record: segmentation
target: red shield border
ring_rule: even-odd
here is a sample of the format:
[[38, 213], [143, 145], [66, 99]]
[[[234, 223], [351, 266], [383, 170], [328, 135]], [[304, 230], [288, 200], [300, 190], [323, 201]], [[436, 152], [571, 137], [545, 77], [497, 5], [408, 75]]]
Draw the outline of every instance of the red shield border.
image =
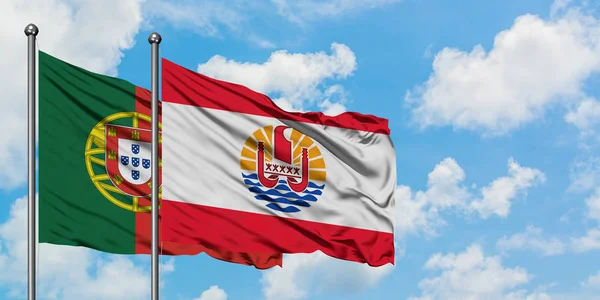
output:
[[[135, 197], [143, 197], [151, 195], [151, 178], [146, 182], [142, 184], [133, 184], [125, 180], [119, 170], [119, 161], [118, 142], [119, 138], [136, 141], [151, 143], [152, 136], [150, 130], [146, 129], [107, 124], [105, 127], [105, 160], [106, 170], [112, 183], [120, 190], [127, 195]], [[161, 131], [159, 131], [159, 139], [158, 156], [159, 158], [158, 177], [159, 187], [162, 183], [162, 164], [160, 163], [162, 156]]]

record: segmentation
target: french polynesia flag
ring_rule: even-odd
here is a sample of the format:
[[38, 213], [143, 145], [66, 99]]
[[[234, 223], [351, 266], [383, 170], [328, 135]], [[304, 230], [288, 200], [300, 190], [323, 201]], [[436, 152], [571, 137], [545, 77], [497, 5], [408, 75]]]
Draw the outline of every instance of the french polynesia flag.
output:
[[210, 78], [162, 58], [162, 185], [161, 240], [240, 252], [271, 253], [309, 253], [319, 250], [332, 257], [379, 266], [394, 262], [393, 222], [395, 205], [394, 196], [396, 181], [395, 155], [387, 119], [356, 113], [345, 113], [332, 117], [317, 113], [293, 113], [282, 110], [266, 96], [242, 86]]

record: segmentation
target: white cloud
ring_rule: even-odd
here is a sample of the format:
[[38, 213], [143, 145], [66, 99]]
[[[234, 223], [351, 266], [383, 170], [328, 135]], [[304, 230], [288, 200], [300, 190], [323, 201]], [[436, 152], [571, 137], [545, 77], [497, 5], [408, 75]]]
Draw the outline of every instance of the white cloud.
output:
[[395, 192], [396, 204], [396, 211], [395, 234], [399, 239], [408, 234], [422, 232], [429, 236], [435, 236], [437, 228], [445, 225], [444, 219], [438, 217], [438, 211], [435, 207], [431, 207], [425, 192], [419, 191], [413, 195], [409, 186], [398, 186]]
[[227, 295], [225, 291], [217, 286], [211, 286], [211, 287], [203, 292], [199, 298], [195, 298], [194, 300], [227, 300]]
[[346, 111], [345, 103], [347, 102], [345, 91], [341, 85], [333, 85], [328, 87], [323, 96], [324, 100], [317, 104], [322, 112], [326, 115], [334, 116], [342, 113]]
[[340, 114], [346, 111], [346, 107], [341, 103], [331, 103], [329, 99], [325, 99], [322, 103], [319, 103], [319, 106], [325, 115], [335, 116]]
[[[95, 299], [128, 300], [148, 298], [150, 280], [147, 268], [138, 267], [127, 256], [119, 255], [100, 256], [99, 252], [82, 247], [75, 247], [44, 244], [39, 244], [38, 279], [38, 292], [40, 297], [66, 299], [64, 300]], [[0, 224], [0, 286], [5, 286], [12, 290], [14, 295], [23, 295], [27, 282], [27, 235], [26, 231], [27, 209], [27, 202], [25, 197], [16, 200], [11, 208], [9, 218], [5, 223]], [[165, 275], [174, 271], [173, 260], [168, 260], [166, 264], [160, 266]]]
[[260, 48], [267, 49], [272, 49], [277, 48], [277, 45], [273, 42], [264, 38], [258, 36], [253, 34], [249, 34], [251, 35], [247, 35], [249, 41]]
[[540, 170], [520, 166], [512, 157], [508, 162], [508, 170], [509, 176], [502, 177], [495, 180], [488, 186], [481, 190], [483, 197], [470, 203], [470, 209], [477, 211], [481, 217], [486, 218], [493, 214], [503, 217], [507, 217], [510, 209], [512, 199], [514, 199], [517, 193], [524, 193], [529, 188], [545, 181], [545, 176]]
[[600, 102], [594, 99], [588, 98], [579, 103], [575, 109], [568, 112], [565, 116], [565, 121], [574, 125], [581, 130], [584, 135], [590, 135], [595, 133], [595, 128], [600, 122]]
[[215, 0], [147, 0], [144, 9], [145, 15], [155, 23], [164, 20], [174, 27], [196, 32], [202, 35], [221, 38], [227, 34], [232, 34], [243, 39], [260, 48], [269, 49], [277, 48], [275, 43], [255, 33], [254, 24], [254, 19], [260, 18], [260, 23], [266, 22], [275, 26], [280, 25], [282, 16], [294, 24], [304, 27], [308, 21], [331, 18], [376, 8], [402, 1], [400, 0], [323, 0], [296, 1], [282, 0], [266, 0], [258, 1], [236, 0], [221, 1]]
[[558, 2], [555, 7], [555, 15], [546, 21], [535, 15], [523, 15], [516, 18], [512, 27], [497, 34], [494, 40], [493, 48], [488, 52], [479, 44], [470, 52], [448, 47], [437, 53], [433, 63], [433, 72], [427, 82], [407, 93], [405, 100], [413, 106], [413, 118], [422, 127], [451, 125], [457, 129], [480, 131], [487, 135], [505, 134], [527, 123], [543, 117], [544, 112], [556, 104], [580, 100], [585, 97], [582, 88], [584, 82], [594, 73], [600, 71], [600, 20], [584, 14], [582, 10], [567, 8]]
[[583, 192], [588, 191], [595, 188], [600, 185], [600, 157], [591, 156], [586, 159], [581, 160], [574, 162], [571, 168], [570, 173], [570, 177], [571, 183], [569, 187], [569, 191], [578, 191]]
[[428, 175], [427, 190], [423, 191], [412, 192], [410, 187], [401, 185], [396, 190], [396, 222], [395, 224], [396, 230], [395, 234], [400, 237], [406, 234], [422, 231], [428, 235], [435, 235], [437, 228], [445, 225], [444, 220], [439, 216], [439, 212], [444, 209], [459, 208], [464, 207], [470, 196], [468, 189], [461, 184], [465, 177], [464, 171], [453, 158], [446, 158], [439, 163], [435, 167]]
[[498, 240], [496, 244], [500, 251], [505, 252], [515, 250], [529, 250], [541, 253], [544, 256], [549, 256], [558, 255], [564, 253], [566, 248], [563, 242], [559, 239], [555, 237], [550, 238], [544, 237], [542, 229], [534, 226], [528, 226], [525, 232], [515, 234], [509, 237], [504, 236]]
[[433, 54], [432, 52], [433, 44], [431, 44], [427, 46], [423, 54], [423, 57], [428, 58], [430, 58]]
[[539, 182], [543, 182], [544, 174], [539, 170], [520, 166], [512, 157], [508, 159], [508, 176], [497, 178], [487, 186], [482, 188], [478, 191], [473, 191], [464, 184], [465, 172], [453, 158], [446, 158], [436, 165], [433, 171], [428, 175], [427, 190], [412, 192], [410, 187], [400, 185], [396, 191], [396, 205], [397, 209], [396, 224], [396, 235], [401, 236], [411, 233], [423, 232], [427, 235], [436, 235], [436, 229], [446, 224], [439, 212], [446, 210], [455, 210], [467, 213], [476, 213], [483, 218], [487, 218], [493, 214], [504, 218], [508, 215], [512, 201], [520, 194], [526, 194], [525, 191]]
[[175, 259], [172, 257], [169, 258], [165, 261], [167, 262], [160, 262], [159, 260], [159, 272], [160, 276], [165, 275], [171, 273], [175, 271]]
[[565, 10], [569, 8], [569, 6], [573, 0], [555, 0], [552, 4], [550, 10], [550, 14], [553, 16], [555, 16], [560, 13], [565, 11]]
[[276, 6], [278, 11], [281, 15], [285, 16], [292, 22], [302, 25], [307, 21], [325, 17], [337, 17], [344, 14], [353, 13], [362, 10], [372, 9], [399, 2], [401, 0], [307, 0], [303, 1], [287, 0], [271, 0]]
[[596, 188], [595, 193], [590, 196], [585, 200], [587, 209], [587, 216], [592, 219], [598, 221], [600, 224], [600, 187]]
[[590, 275], [586, 281], [581, 283], [582, 287], [592, 289], [596, 289], [600, 290], [600, 271], [599, 271], [594, 275]]
[[351, 293], [375, 286], [382, 278], [392, 272], [394, 266], [389, 264], [379, 267], [371, 267], [365, 264], [334, 259], [318, 251], [311, 254], [302, 254], [284, 255], [284, 268], [273, 268], [264, 272], [261, 280], [264, 295], [266, 300], [288, 300], [303, 299], [312, 293], [324, 292]]
[[[23, 32], [26, 25], [31, 22], [37, 24], [40, 30], [38, 41], [41, 50], [93, 71], [114, 75], [123, 55], [123, 51], [133, 47], [135, 37], [142, 21], [141, 6], [142, 0], [73, 1], [67, 0], [34, 0], [25, 2], [20, 0], [2, 0], [0, 6], [0, 38], [5, 46], [0, 49], [0, 88], [3, 92], [0, 102], [3, 114], [0, 124], [4, 134], [0, 142], [0, 188], [10, 188], [21, 184], [25, 181], [26, 145], [26, 37]], [[107, 20], [107, 13], [111, 16]]]
[[[600, 227], [595, 228], [587, 229], [586, 235], [581, 237], [571, 238], [571, 246], [575, 252], [585, 252], [597, 250], [600, 250]], [[590, 219], [596, 221], [599, 226], [600, 224], [600, 188], [596, 188], [595, 192], [588, 197], [585, 201], [586, 205], [586, 216]]]
[[233, 0], [229, 0], [227, 5], [220, 1], [201, 0], [191, 1], [187, 0], [183, 1], [148, 0], [144, 7], [144, 12], [148, 18], [164, 20], [178, 28], [190, 31], [194, 31], [203, 35], [212, 36], [219, 35], [219, 26], [222, 25], [231, 30], [239, 30], [242, 25], [246, 20], [243, 13], [239, 9], [240, 1]]
[[331, 102], [331, 97], [343, 95], [343, 89], [337, 85], [325, 87], [323, 81], [329, 79], [343, 79], [351, 75], [357, 67], [355, 55], [350, 48], [342, 44], [335, 43], [331, 44], [331, 55], [323, 52], [309, 53], [291, 53], [282, 50], [273, 52], [267, 61], [263, 63], [240, 63], [218, 55], [214, 56], [205, 63], [198, 66], [198, 72], [219, 79], [244, 85], [256, 91], [269, 95], [274, 98], [277, 104], [295, 110], [303, 110], [305, 105], [313, 105], [317, 100], [324, 104], [326, 109], [337, 103], [339, 105], [331, 111], [335, 113], [342, 110], [343, 101]]
[[409, 299], [445, 299], [449, 300], [460, 299], [549, 299], [546, 294], [540, 293], [528, 294], [524, 291], [517, 291], [513, 289], [528, 283], [532, 277], [526, 270], [520, 267], [509, 268], [502, 265], [501, 257], [495, 256], [485, 256], [480, 245], [474, 243], [463, 252], [457, 254], [451, 253], [445, 255], [438, 253], [431, 256], [424, 266], [426, 270], [440, 272], [437, 276], [423, 279], [419, 282], [419, 286], [423, 293], [421, 297]]
[[571, 238], [571, 244], [574, 251], [578, 253], [591, 251], [596, 250], [600, 250], [600, 228], [592, 228], [587, 231], [586, 235], [581, 237], [575, 238]]
[[[559, 300], [554, 297], [554, 295], [549, 295], [548, 293], [544, 292], [536, 292], [528, 293], [528, 292], [524, 290], [520, 290], [520, 291], [510, 293], [503, 297], [503, 300], [555, 300]], [[575, 299], [583, 300], [584, 299], [576, 298]]]

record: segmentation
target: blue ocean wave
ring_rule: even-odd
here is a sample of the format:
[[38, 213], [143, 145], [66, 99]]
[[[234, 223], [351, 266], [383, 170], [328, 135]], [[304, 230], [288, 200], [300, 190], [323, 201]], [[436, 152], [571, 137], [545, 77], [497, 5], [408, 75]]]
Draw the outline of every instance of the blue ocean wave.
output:
[[255, 173], [254, 173], [247, 175], [242, 173], [243, 178], [246, 179], [251, 179], [258, 180], [258, 175]]
[[244, 183], [249, 186], [263, 186], [258, 182], [254, 182], [248, 179], [244, 179]]
[[303, 196], [296, 194], [298, 193], [291, 192], [283, 193], [277, 190], [273, 189], [264, 190], [258, 187], [253, 186], [249, 188], [250, 191], [256, 194], [263, 194], [273, 196], [281, 197], [311, 201], [317, 201], [316, 197], [312, 195], [307, 195]]
[[263, 195], [257, 195], [254, 197], [258, 200], [261, 200], [271, 202], [292, 205], [304, 207], [310, 207], [310, 205], [308, 202], [301, 200], [292, 200], [288, 198], [276, 197], [271, 197], [267, 195], [261, 194]]
[[303, 193], [315, 195], [322, 195], [322, 191], [320, 190], [314, 190], [312, 191], [307, 189], [307, 191], [306, 189]]
[[291, 213], [300, 212], [300, 209], [296, 208], [298, 207], [292, 206], [282, 207], [276, 203], [270, 203], [265, 206], [267, 207], [274, 210], [283, 212], [287, 213]]
[[[272, 189], [276, 190], [280, 190], [284, 191], [291, 192], [291, 190], [287, 184], [288, 183], [284, 184], [279, 184]], [[247, 186], [256, 187], [262, 187], [262, 186], [258, 181], [256, 182], [253, 181], [245, 178], [244, 182]], [[303, 192], [302, 193], [320, 196], [321, 194], [322, 196], [322, 191], [320, 190], [308, 190], [308, 189]]]
[[281, 184], [278, 184], [278, 185], [273, 188], [277, 190], [291, 191], [291, 190], [287, 185], [283, 184], [279, 183]]
[[308, 187], [318, 189], [324, 189], [325, 185], [324, 184], [322, 185], [318, 185], [312, 182], [309, 182]]
[[321, 195], [325, 185], [318, 185], [310, 181], [306, 190], [300, 193], [296, 193], [291, 190], [286, 180], [282, 179], [278, 181], [278, 185], [270, 189], [266, 189], [260, 184], [257, 173], [246, 174], [242, 173], [244, 181], [249, 191], [255, 194], [255, 199], [269, 202], [266, 206], [271, 209], [287, 213], [299, 212], [301, 207], [310, 207], [310, 202], [316, 202], [317, 200], [316, 196]]

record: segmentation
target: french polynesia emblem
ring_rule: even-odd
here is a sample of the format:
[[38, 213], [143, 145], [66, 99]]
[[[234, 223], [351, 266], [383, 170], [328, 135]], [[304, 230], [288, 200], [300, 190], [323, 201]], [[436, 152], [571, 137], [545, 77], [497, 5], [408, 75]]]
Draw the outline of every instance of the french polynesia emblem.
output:
[[242, 178], [245, 184], [256, 200], [266, 202], [266, 208], [287, 213], [301, 212], [301, 208], [307, 208], [317, 201], [322, 194], [325, 187], [326, 177], [326, 168], [325, 161], [317, 144], [308, 136], [293, 128], [285, 126], [266, 126], [255, 131], [246, 141], [241, 152], [240, 164], [242, 172]]
[[[101, 194], [108, 200], [121, 208], [135, 212], [147, 212], [151, 210], [150, 200], [151, 196], [151, 129], [139, 128], [140, 120], [150, 124], [151, 120], [149, 116], [136, 112], [124, 112], [111, 115], [96, 124], [89, 134], [85, 148], [85, 159], [87, 171], [93, 183]], [[161, 160], [162, 140], [161, 132], [162, 124], [159, 122], [159, 162], [159, 184], [161, 180], [161, 172], [162, 164]], [[159, 199], [163, 188], [159, 186]], [[129, 123], [133, 126], [123, 126], [122, 123]], [[143, 198], [148, 199], [140, 203]]]

